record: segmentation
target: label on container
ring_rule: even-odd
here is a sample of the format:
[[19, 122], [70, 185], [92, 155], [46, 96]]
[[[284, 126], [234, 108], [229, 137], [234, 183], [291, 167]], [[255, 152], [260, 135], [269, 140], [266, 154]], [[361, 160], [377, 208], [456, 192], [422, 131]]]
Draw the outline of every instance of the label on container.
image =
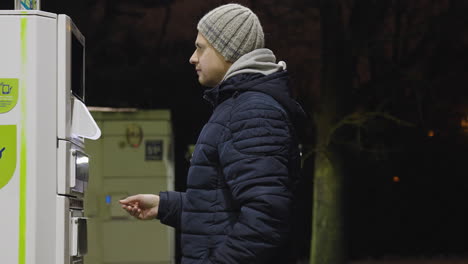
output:
[[6, 113], [13, 109], [16, 105], [18, 101], [18, 96], [19, 84], [18, 79], [10, 79], [0, 78], [0, 114]]
[[17, 162], [17, 136], [16, 125], [0, 125], [0, 189], [7, 185], [10, 180], [13, 176], [15, 172]]
[[37, 2], [39, 1], [35, 0], [20, 0], [20, 5], [19, 9], [26, 10], [34, 10], [38, 9]]

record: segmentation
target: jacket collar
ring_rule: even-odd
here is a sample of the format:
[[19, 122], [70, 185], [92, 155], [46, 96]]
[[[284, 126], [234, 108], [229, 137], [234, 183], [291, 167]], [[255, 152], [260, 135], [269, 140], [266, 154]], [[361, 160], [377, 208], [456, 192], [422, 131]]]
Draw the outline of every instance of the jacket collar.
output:
[[239, 74], [232, 77], [222, 82], [218, 85], [212, 88], [205, 91], [203, 98], [209, 102], [215, 107], [234, 94], [234, 93], [239, 92], [254, 84], [256, 80], [264, 79], [265, 76], [261, 74], [253, 74], [245, 73], [243, 74]]
[[277, 102], [281, 104], [288, 113], [293, 123], [297, 126], [298, 123], [302, 123], [306, 116], [304, 111], [298, 102], [291, 98], [288, 85], [289, 79], [288, 73], [284, 70], [269, 75], [255, 74], [238, 74], [224, 81], [215, 87], [205, 91], [204, 98], [212, 104], [214, 108], [215, 108], [225, 100], [239, 93], [247, 91], [254, 91], [264, 93], [274, 98]]

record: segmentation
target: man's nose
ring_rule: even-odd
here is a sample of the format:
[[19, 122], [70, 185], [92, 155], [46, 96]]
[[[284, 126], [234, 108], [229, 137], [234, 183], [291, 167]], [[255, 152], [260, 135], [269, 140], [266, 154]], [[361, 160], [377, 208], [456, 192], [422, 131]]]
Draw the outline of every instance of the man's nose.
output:
[[194, 64], [197, 63], [197, 59], [195, 51], [190, 58], [189, 60], [190, 64]]

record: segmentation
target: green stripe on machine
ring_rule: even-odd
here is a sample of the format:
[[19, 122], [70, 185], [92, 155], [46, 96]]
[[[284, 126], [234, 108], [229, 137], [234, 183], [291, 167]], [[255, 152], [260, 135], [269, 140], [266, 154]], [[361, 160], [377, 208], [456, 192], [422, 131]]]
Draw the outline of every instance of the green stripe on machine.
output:
[[26, 75], [27, 67], [27, 18], [21, 18], [21, 70], [20, 89], [21, 111], [21, 115], [20, 158], [20, 162], [19, 207], [19, 227], [18, 264], [26, 264], [26, 212], [27, 178], [27, 153], [26, 130], [26, 83], [27, 73]]

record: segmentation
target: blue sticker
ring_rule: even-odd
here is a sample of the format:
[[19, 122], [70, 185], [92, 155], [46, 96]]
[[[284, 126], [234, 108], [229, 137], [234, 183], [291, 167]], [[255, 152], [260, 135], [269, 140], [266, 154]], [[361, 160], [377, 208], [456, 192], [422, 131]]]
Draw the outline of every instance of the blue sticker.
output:
[[37, 5], [37, 0], [22, 0], [21, 3], [21, 5], [24, 9], [29, 10], [36, 9]]

